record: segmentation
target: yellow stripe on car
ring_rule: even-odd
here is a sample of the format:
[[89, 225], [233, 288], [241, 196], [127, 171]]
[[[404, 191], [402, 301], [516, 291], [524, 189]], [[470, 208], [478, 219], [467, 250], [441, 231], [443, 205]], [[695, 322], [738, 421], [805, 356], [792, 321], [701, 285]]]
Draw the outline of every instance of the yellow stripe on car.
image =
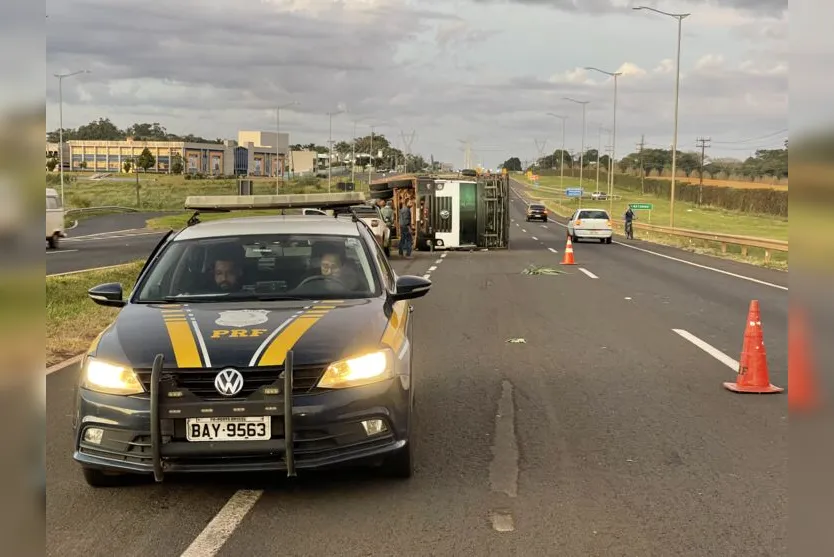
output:
[[259, 367], [268, 366], [279, 366], [284, 364], [287, 353], [304, 334], [324, 316], [322, 315], [312, 315], [304, 314], [298, 317], [283, 330], [272, 342], [264, 352], [258, 364]]
[[381, 343], [388, 346], [393, 349], [395, 353], [399, 351], [405, 341], [405, 334], [408, 315], [408, 304], [404, 301], [394, 303], [393, 311], [382, 337]]
[[192, 329], [187, 321], [185, 312], [181, 310], [177, 311], [167, 311], [163, 313], [163, 318], [173, 349], [176, 362], [179, 368], [202, 368], [203, 364], [200, 357], [197, 344]]

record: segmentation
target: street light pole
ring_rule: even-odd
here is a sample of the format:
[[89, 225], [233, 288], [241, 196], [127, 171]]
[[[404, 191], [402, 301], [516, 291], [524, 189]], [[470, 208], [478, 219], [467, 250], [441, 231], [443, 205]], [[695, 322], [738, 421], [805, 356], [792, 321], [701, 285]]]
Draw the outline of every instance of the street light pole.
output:
[[565, 139], [565, 123], [567, 118], [566, 116], [554, 114], [549, 112], [548, 115], [552, 116], [561, 120], [562, 124], [562, 143], [560, 153], [560, 188], [564, 190], [564, 161]]
[[[594, 67], [586, 67], [585, 70], [595, 71], [609, 76], [614, 78], [614, 98], [613, 121], [613, 137], [611, 151], [611, 158], [610, 167], [612, 170], [616, 153], [617, 110], [618, 90], [618, 78], [623, 72], [610, 72]], [[609, 203], [609, 214], [612, 210], [613, 202], [614, 180], [613, 171], [609, 171], [608, 174], [607, 186]]]
[[329, 120], [329, 140], [328, 149], [329, 147], [328, 156], [328, 193], [331, 193], [332, 179], [332, 123], [332, 119], [334, 115], [341, 114], [345, 110], [338, 110], [335, 112], [328, 112]]
[[54, 77], [58, 78], [59, 86], [59, 139], [60, 179], [61, 201], [61, 206], [64, 207], [64, 174], [63, 141], [63, 119], [62, 82], [64, 78], [84, 73], [91, 73], [90, 70], [78, 70], [78, 71], [62, 74], [54, 74]]
[[583, 188], [584, 164], [585, 139], [586, 127], [586, 106], [591, 101], [579, 101], [565, 96], [564, 99], [574, 103], [582, 105], [582, 126], [580, 160], [580, 188]]
[[300, 104], [297, 100], [283, 105], [279, 105], [276, 109], [276, 157], [275, 161], [276, 181], [276, 195], [280, 194], [280, 187], [283, 177], [283, 167], [279, 175], [278, 169], [279, 157], [279, 148], [278, 144], [280, 140], [280, 112], [282, 108], [286, 108]]
[[676, 76], [675, 93], [674, 126], [672, 149], [672, 172], [670, 194], [670, 227], [674, 228], [674, 209], [676, 178], [676, 162], [678, 131], [679, 98], [680, 78], [680, 66], [682, 31], [682, 20], [692, 14], [689, 13], [680, 13], [676, 14], [666, 12], [645, 6], [633, 7], [634, 10], [646, 10], [651, 11], [677, 19], [678, 23], [677, 48]]

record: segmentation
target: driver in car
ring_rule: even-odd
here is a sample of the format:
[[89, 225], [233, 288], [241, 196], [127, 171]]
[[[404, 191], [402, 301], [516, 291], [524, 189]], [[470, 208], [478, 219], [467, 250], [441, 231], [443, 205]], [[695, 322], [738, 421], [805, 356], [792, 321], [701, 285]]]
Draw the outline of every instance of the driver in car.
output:
[[243, 271], [242, 258], [231, 249], [228, 249], [223, 252], [218, 254], [214, 262], [213, 275], [215, 284], [218, 289], [224, 292], [231, 292], [240, 290]]
[[329, 252], [322, 255], [320, 263], [320, 270], [322, 276], [340, 279], [342, 275], [343, 261], [341, 254], [334, 251], [335, 252]]

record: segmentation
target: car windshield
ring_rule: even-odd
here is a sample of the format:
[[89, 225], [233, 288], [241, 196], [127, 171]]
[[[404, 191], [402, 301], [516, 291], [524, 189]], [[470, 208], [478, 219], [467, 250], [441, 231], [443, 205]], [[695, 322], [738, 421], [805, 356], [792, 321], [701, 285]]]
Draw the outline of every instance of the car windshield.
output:
[[335, 299], [372, 297], [380, 293], [380, 282], [367, 249], [358, 237], [330, 235], [263, 234], [234, 237], [215, 237], [171, 242], [151, 265], [150, 271], [138, 286], [134, 300], [140, 303], [187, 302], [213, 302], [226, 300]]
[[600, 219], [607, 220], [609, 219], [608, 214], [604, 211], [599, 211], [590, 210], [586, 211], [581, 211], [579, 217], [581, 219]]

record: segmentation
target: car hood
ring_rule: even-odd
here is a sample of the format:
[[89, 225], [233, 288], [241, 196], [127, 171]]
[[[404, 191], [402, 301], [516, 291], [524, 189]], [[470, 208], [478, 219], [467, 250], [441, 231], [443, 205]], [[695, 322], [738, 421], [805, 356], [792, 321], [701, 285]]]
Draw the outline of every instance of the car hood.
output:
[[379, 347], [386, 329], [404, 321], [404, 301], [390, 306], [384, 299], [353, 300], [312, 302], [272, 302], [169, 304], [130, 304], [122, 310], [116, 320], [93, 344], [89, 353], [94, 357], [140, 369], [150, 369], [157, 354], [163, 354], [165, 368], [204, 368], [282, 366], [287, 350], [293, 350], [294, 362], [299, 365], [325, 364]]

